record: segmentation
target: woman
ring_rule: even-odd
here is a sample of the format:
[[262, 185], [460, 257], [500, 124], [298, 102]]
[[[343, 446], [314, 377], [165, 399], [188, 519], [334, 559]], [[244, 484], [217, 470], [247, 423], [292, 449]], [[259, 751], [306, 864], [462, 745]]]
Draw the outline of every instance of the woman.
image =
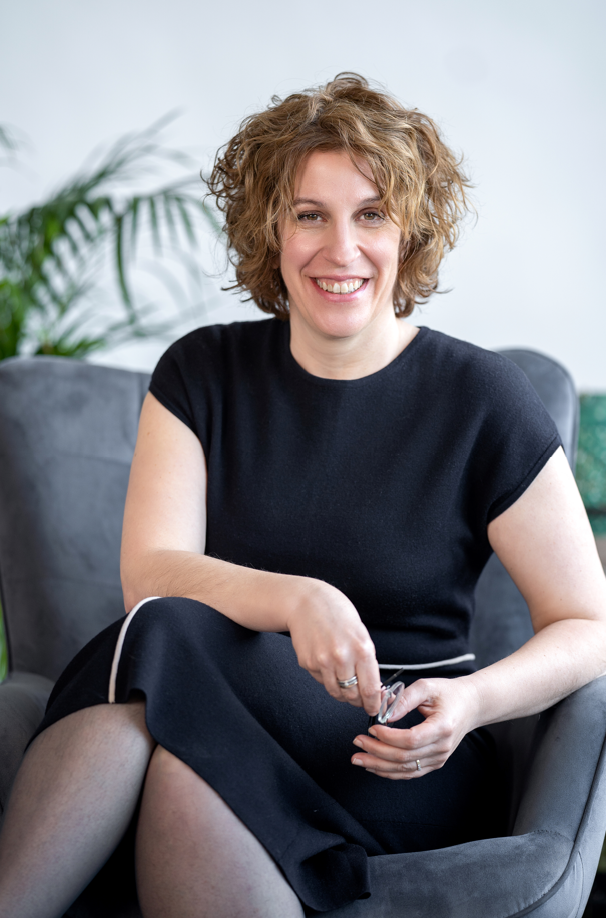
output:
[[[302, 916], [302, 905], [323, 912], [370, 895], [366, 858], [377, 854], [445, 846], [499, 831], [486, 795], [497, 765], [484, 725], [541, 711], [606, 670], [606, 586], [589, 527], [555, 428], [520, 372], [499, 356], [405, 322], [415, 303], [435, 291], [440, 258], [456, 241], [456, 224], [465, 211], [466, 178], [430, 120], [346, 73], [319, 90], [297, 94], [248, 119], [218, 158], [209, 185], [223, 210], [238, 286], [278, 319], [198, 330], [172, 346], [159, 363], [143, 406], [125, 513], [121, 567], [127, 616], [90, 642], [63, 674], [15, 784], [0, 847], [0, 914], [11, 918], [61, 915], [126, 836], [112, 862], [127, 863], [128, 831], [136, 832], [137, 887], [143, 916]], [[477, 672], [467, 644], [475, 584], [491, 550], [496, 551], [528, 601], [536, 634], [521, 651]], [[384, 697], [381, 682], [403, 666], [407, 685], [388, 725], [366, 726]]]

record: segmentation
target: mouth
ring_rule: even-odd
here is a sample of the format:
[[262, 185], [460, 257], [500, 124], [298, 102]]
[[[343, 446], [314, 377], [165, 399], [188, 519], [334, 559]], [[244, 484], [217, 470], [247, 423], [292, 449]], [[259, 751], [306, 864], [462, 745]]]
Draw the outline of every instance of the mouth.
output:
[[316, 285], [326, 292], [344, 295], [354, 293], [363, 286], [367, 279], [365, 278], [350, 278], [344, 279], [340, 282], [336, 282], [331, 280], [324, 280], [321, 278], [314, 278]]

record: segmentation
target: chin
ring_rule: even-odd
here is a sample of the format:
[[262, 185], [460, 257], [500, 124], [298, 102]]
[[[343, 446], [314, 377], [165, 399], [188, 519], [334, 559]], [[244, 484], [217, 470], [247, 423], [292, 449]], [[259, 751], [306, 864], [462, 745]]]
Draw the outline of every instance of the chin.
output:
[[364, 330], [370, 323], [367, 321], [361, 321], [358, 317], [352, 316], [339, 316], [337, 317], [326, 317], [313, 323], [313, 325], [320, 333], [329, 337], [338, 338], [345, 338], [354, 336]]
[[362, 332], [371, 325], [374, 317], [368, 314], [366, 310], [341, 308], [333, 310], [312, 317], [312, 324], [321, 333], [331, 337], [342, 338], [354, 336]]

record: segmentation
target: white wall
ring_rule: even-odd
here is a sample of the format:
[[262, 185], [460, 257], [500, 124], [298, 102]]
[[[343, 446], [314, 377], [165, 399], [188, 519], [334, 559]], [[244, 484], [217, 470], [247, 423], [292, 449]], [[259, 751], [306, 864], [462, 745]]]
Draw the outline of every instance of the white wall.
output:
[[[443, 280], [453, 291], [424, 305], [419, 321], [487, 347], [525, 345], [549, 352], [569, 366], [582, 390], [606, 390], [606, 318], [602, 252], [606, 190], [602, 172], [606, 135], [604, 112], [606, 4], [599, 0], [385, 0], [307, 0], [303, 3], [175, 0], [24, 0], [5, 2], [0, 13], [1, 123], [10, 122], [27, 133], [35, 149], [26, 156], [27, 170], [19, 174], [0, 171], [0, 211], [32, 202], [76, 168], [95, 145], [153, 121], [176, 106], [185, 112], [169, 132], [173, 144], [193, 151], [203, 166], [246, 114], [265, 105], [272, 93], [282, 94], [327, 79], [341, 70], [355, 70], [382, 82], [405, 103], [417, 106], [439, 120], [451, 144], [465, 152], [475, 183], [480, 220], [448, 260]], [[150, 368], [165, 344], [158, 342], [105, 355], [100, 360]], [[223, 306], [200, 314], [200, 321], [222, 321], [253, 314], [222, 294]]]

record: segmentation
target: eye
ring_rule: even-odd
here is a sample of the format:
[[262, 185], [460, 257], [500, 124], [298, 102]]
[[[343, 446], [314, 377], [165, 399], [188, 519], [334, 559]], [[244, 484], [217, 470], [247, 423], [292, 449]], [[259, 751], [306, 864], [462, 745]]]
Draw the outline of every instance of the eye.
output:
[[377, 211], [365, 211], [361, 216], [362, 221], [371, 224], [384, 222], [385, 218], [384, 214]]
[[297, 221], [303, 223], [315, 223], [320, 222], [322, 218], [321, 215], [315, 212], [305, 212], [297, 215]]

